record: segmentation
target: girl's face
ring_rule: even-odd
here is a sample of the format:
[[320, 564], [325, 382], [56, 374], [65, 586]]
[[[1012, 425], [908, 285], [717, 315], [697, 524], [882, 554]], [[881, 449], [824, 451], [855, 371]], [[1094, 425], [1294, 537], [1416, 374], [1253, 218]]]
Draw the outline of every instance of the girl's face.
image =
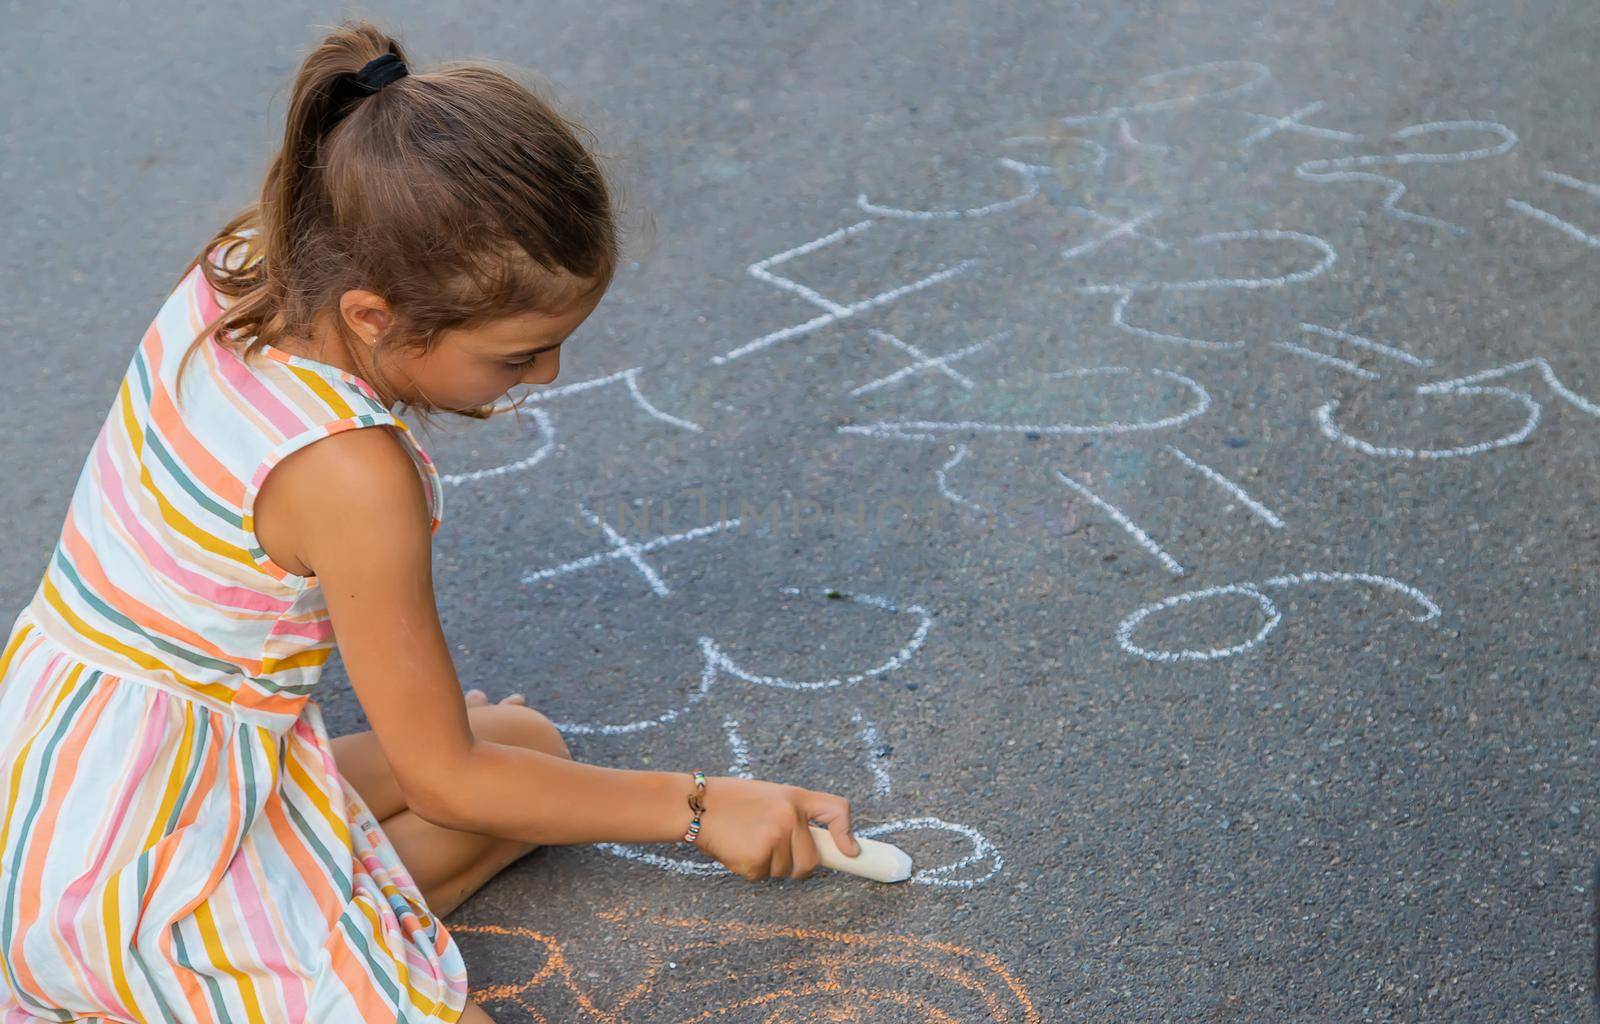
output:
[[[442, 331], [429, 351], [419, 356], [402, 350], [385, 356], [378, 365], [383, 377], [380, 390], [419, 406], [450, 410], [469, 409], [499, 401], [513, 386], [552, 383], [560, 371], [560, 345], [589, 316], [604, 295], [599, 292], [559, 315], [525, 314], [500, 319], [469, 330]], [[340, 309], [364, 339], [370, 339], [387, 323], [389, 314], [378, 296], [353, 290], [344, 294]]]

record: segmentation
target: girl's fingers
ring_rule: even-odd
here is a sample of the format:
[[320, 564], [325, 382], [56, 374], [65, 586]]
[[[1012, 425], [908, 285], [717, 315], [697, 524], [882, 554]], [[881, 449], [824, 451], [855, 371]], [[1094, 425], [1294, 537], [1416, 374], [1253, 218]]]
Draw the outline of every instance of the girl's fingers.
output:
[[789, 877], [806, 878], [813, 872], [821, 861], [809, 828], [804, 820], [800, 820], [797, 827], [791, 832], [791, 853], [792, 867]]
[[826, 826], [839, 850], [847, 856], [858, 856], [861, 848], [851, 833], [851, 815], [849, 803], [845, 798], [825, 793], [810, 793], [805, 806], [805, 816]]
[[512, 703], [525, 704], [526, 702], [524, 695], [518, 693], [507, 696], [499, 702], [503, 704]]
[[772, 851], [772, 857], [769, 867], [768, 878], [781, 878], [788, 877], [792, 867], [791, 841], [786, 841], [775, 844]]

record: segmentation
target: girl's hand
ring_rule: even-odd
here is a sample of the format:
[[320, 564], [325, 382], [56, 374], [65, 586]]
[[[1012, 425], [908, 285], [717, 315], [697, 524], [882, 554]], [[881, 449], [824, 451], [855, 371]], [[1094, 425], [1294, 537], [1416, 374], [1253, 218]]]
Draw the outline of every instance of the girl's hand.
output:
[[702, 825], [696, 844], [733, 872], [751, 881], [780, 877], [805, 878], [819, 865], [819, 855], [807, 825], [812, 820], [827, 827], [840, 851], [852, 857], [861, 851], [850, 831], [850, 804], [844, 797], [773, 782], [734, 777], [708, 776], [704, 787]]

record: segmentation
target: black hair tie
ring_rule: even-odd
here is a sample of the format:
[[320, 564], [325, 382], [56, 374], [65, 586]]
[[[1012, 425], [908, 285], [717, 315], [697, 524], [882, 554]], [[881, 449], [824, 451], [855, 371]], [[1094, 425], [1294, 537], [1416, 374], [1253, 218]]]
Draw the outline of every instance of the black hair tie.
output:
[[360, 95], [369, 95], [407, 74], [407, 69], [400, 57], [391, 51], [371, 60], [353, 75], [352, 84]]
[[388, 84], [407, 74], [407, 68], [395, 53], [388, 52], [368, 62], [357, 73], [345, 72], [335, 76], [330, 86], [329, 119], [321, 130], [324, 134], [329, 131], [352, 110], [358, 101], [378, 91]]

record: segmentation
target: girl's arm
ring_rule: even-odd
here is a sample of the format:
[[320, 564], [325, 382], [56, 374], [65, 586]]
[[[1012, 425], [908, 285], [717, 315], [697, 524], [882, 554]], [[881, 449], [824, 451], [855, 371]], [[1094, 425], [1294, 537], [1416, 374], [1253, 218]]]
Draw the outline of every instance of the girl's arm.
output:
[[[584, 764], [520, 747], [476, 738], [434, 602], [428, 511], [421, 479], [399, 439], [380, 428], [345, 431], [301, 448], [273, 467], [257, 498], [256, 519], [273, 516], [275, 537], [293, 536], [295, 558], [313, 570], [320, 583], [350, 680], [410, 809], [438, 825], [547, 845], [595, 842], [669, 842], [682, 838], [692, 816], [686, 797], [693, 789], [691, 773], [620, 769]], [[708, 779], [700, 846], [745, 877], [756, 878], [814, 866], [816, 852], [805, 823], [812, 818], [828, 823], [838, 847], [853, 855], [858, 847], [849, 833], [849, 804], [840, 797], [767, 781], [716, 777]]]

